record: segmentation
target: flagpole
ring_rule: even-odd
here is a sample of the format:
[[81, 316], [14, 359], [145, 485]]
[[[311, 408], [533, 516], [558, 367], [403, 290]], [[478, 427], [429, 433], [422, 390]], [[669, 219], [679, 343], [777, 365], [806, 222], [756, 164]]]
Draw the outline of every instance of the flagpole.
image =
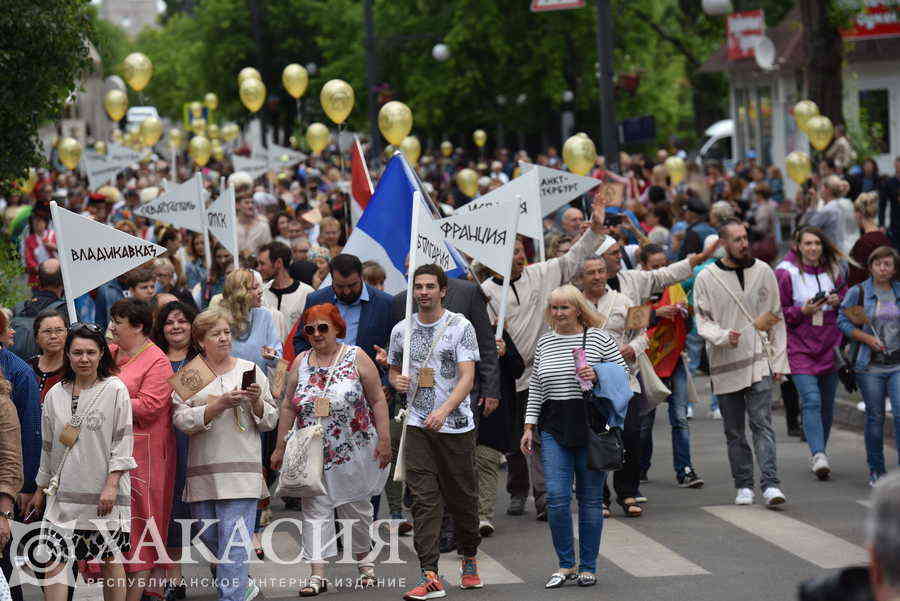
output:
[[57, 239], [58, 253], [61, 259], [60, 266], [69, 318], [70, 325], [80, 321], [76, 311], [74, 299], [71, 293], [72, 287], [70, 276], [69, 269], [64, 267], [67, 263], [68, 251], [65, 240], [65, 236], [60, 225], [59, 213], [60, 209], [55, 201], [51, 201], [50, 204], [52, 221], [57, 229]]
[[197, 183], [198, 202], [199, 208], [197, 209], [201, 212], [202, 218], [202, 232], [204, 244], [205, 264], [208, 276], [211, 269], [211, 247], [208, 230], [208, 220], [205, 203], [203, 199], [203, 188], [202, 179], [199, 175], [196, 179]]
[[542, 234], [538, 239], [539, 253], [541, 263], [542, 262], [546, 261], [545, 248], [545, 240]]
[[[511, 284], [511, 268], [513, 257], [515, 253], [515, 243], [512, 244], [513, 252], [509, 259], [509, 263], [510, 267], [505, 275], [501, 292], [501, 296], [498, 319], [496, 328], [495, 337], [498, 340], [502, 339], [507, 309], [509, 291]], [[522, 201], [521, 195], [516, 195], [516, 203], [515, 203], [513, 235], [515, 236], [518, 229], [518, 224], [520, 217], [520, 208]]]
[[[236, 202], [233, 184], [232, 186], [228, 186], [226, 193], [228, 194], [227, 200], [230, 207], [230, 211], [233, 219], [232, 238], [233, 247], [235, 251], [233, 259], [235, 269], [240, 269], [239, 260], [239, 250], [237, 238]], [[220, 180], [220, 189], [224, 188], [226, 181], [223, 176]]]

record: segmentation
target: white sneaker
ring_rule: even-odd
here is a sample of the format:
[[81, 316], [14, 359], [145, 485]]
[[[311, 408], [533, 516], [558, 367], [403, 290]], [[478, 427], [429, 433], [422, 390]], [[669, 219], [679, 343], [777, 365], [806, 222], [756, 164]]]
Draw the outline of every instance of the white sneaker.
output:
[[737, 505], [752, 505], [754, 501], [754, 491], [749, 488], [741, 488], [737, 490], [737, 495], [734, 502]]
[[720, 409], [717, 408], [711, 412], [711, 415], [712, 419], [716, 420], [720, 420], [722, 419], [722, 415]]
[[686, 418], [688, 419], [692, 419], [694, 415], [693, 408], [693, 404], [689, 403], [687, 407]]
[[778, 505], [786, 503], [786, 497], [778, 487], [768, 487], [763, 492], [763, 496], [766, 502], [766, 506], [771, 508]]
[[494, 533], [495, 529], [491, 522], [486, 520], [481, 520], [479, 524], [479, 529], [481, 537], [490, 537]]
[[814, 455], [810, 458], [810, 463], [811, 471], [816, 475], [819, 480], [829, 480], [831, 469], [826, 454], [821, 452]]

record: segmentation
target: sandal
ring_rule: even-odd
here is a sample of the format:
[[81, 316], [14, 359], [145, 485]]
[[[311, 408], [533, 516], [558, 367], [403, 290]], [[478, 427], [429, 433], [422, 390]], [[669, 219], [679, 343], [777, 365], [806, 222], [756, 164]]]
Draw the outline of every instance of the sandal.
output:
[[583, 572], [577, 575], [577, 585], [580, 587], [588, 587], [596, 585], [597, 581], [596, 577], [593, 573], [587, 572]]
[[358, 566], [359, 576], [357, 580], [358, 585], [363, 588], [371, 588], [376, 586], [377, 582], [374, 565], [373, 563], [360, 563]]
[[630, 497], [618, 502], [621, 507], [622, 507], [625, 517], [634, 518], [640, 517], [643, 512], [643, 508], [640, 507], [635, 498]]
[[604, 503], [603, 506], [602, 510], [602, 514], [603, 518], [610, 518], [611, 514], [610, 507], [608, 503]]
[[299, 596], [306, 597], [316, 596], [328, 590], [328, 582], [324, 576], [315, 575], [311, 575], [308, 580], [308, 584], [299, 590]]
[[572, 582], [578, 580], [578, 576], [575, 572], [569, 573], [558, 572], [552, 574], [545, 585], [545, 589], [561, 588], [568, 582]]

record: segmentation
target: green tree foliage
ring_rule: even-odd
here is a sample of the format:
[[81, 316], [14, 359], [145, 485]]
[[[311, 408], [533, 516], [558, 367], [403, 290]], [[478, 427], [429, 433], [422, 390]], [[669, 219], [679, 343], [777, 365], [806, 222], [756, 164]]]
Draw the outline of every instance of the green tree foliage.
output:
[[60, 118], [65, 101], [91, 67], [86, 41], [93, 33], [89, 3], [85, 0], [5, 0], [0, 16], [0, 38], [5, 40], [0, 56], [0, 72], [5, 77], [0, 92], [0, 181], [7, 181], [26, 175], [28, 168], [45, 162], [36, 130], [42, 123]]

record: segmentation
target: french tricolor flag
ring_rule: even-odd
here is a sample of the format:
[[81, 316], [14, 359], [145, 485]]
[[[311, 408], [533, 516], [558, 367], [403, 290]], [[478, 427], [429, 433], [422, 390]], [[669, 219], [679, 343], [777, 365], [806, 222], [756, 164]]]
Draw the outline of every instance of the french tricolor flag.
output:
[[352, 222], [355, 227], [366, 208], [373, 194], [373, 188], [360, 143], [358, 137], [354, 136], [354, 142], [351, 149], [351, 212]]
[[[362, 261], [372, 260], [378, 262], [386, 272], [384, 291], [392, 295], [406, 290], [406, 261], [409, 253], [412, 222], [413, 193], [417, 191], [424, 194], [402, 154], [398, 152], [389, 162], [376, 188], [370, 197], [363, 213], [342, 251], [356, 256]], [[451, 248], [459, 267], [447, 274], [451, 277], [461, 277], [465, 272], [465, 267], [455, 250]]]

